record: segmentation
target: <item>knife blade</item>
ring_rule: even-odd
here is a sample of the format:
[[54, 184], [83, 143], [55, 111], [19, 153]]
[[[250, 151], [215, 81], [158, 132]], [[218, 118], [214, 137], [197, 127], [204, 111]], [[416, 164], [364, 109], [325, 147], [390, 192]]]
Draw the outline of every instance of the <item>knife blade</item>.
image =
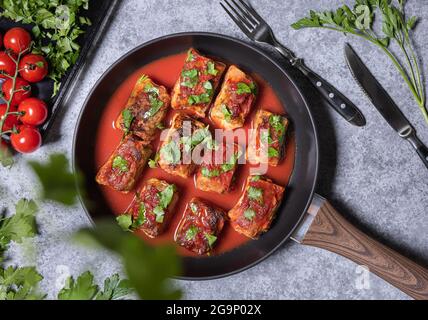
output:
[[348, 66], [354, 78], [372, 103], [392, 128], [403, 138], [409, 141], [421, 158], [427, 168], [428, 168], [428, 149], [416, 135], [416, 131], [387, 92], [376, 79], [368, 68], [359, 57], [350, 45], [346, 43], [345, 48], [345, 54]]

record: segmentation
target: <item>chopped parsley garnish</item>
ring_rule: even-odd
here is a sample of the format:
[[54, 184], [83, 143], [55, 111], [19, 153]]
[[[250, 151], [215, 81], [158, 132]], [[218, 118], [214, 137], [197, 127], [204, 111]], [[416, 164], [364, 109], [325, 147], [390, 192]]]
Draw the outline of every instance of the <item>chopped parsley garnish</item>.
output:
[[153, 210], [154, 215], [155, 213], [156, 218], [156, 222], [161, 223], [163, 223], [164, 219], [165, 212], [163, 208], [162, 207], [158, 205]]
[[273, 141], [270, 135], [270, 130], [268, 129], [263, 129], [263, 131], [261, 131], [260, 136], [260, 140], [264, 143], [271, 144]]
[[169, 164], [178, 164], [181, 159], [181, 154], [180, 149], [176, 142], [172, 139], [170, 142], [162, 146], [160, 150], [160, 156]]
[[279, 152], [274, 148], [273, 147], [269, 147], [268, 150], [268, 157], [270, 158], [277, 157], [279, 156]]
[[158, 193], [159, 198], [159, 202], [161, 206], [165, 209], [166, 209], [171, 202], [175, 191], [176, 191], [176, 186], [173, 184], [169, 184], [165, 189]]
[[210, 81], [206, 81], [203, 86], [207, 91], [207, 92], [213, 90], [213, 86], [211, 82]]
[[195, 130], [195, 131], [190, 138], [190, 136], [182, 136], [181, 140], [183, 144], [185, 152], [189, 152], [192, 150], [198, 145], [202, 143], [206, 143], [208, 148], [212, 150], [216, 148], [216, 143], [213, 139], [211, 134], [209, 130], [209, 126], [199, 129]]
[[186, 240], [193, 240], [196, 236], [198, 234], [199, 230], [197, 227], [192, 225], [193, 226], [190, 226], [188, 230], [186, 232], [185, 236]]
[[240, 94], [256, 94], [257, 90], [255, 85], [252, 81], [249, 85], [243, 82], [239, 82], [237, 85], [237, 93]]
[[208, 74], [216, 76], [217, 75], [219, 71], [215, 69], [215, 63], [211, 61], [210, 60], [207, 64], [207, 72]]
[[151, 93], [157, 95], [158, 97], [160, 93], [158, 88], [157, 88], [150, 83], [147, 83], [144, 88], [144, 92], [147, 93]]
[[129, 231], [131, 227], [133, 222], [132, 220], [132, 216], [129, 214], [123, 214], [116, 217], [116, 220], [119, 226], [125, 231]]
[[160, 154], [158, 153], [156, 153], [154, 159], [150, 159], [148, 162], [149, 167], [152, 168], [152, 169], [157, 167], [160, 156]]
[[211, 234], [206, 233], [204, 234], [206, 239], [207, 239], [209, 246], [212, 247], [215, 242], [216, 242], [217, 238], [215, 235], [211, 235]]
[[153, 116], [160, 110], [163, 105], [163, 102], [160, 100], [151, 95], [149, 97], [150, 104], [150, 108], [146, 113], [145, 111], [144, 117], [145, 119], [149, 118]]
[[223, 164], [221, 167], [223, 172], [227, 172], [233, 170], [238, 160], [242, 153], [240, 151], [236, 153], [232, 155], [232, 156], [227, 163]]
[[142, 225], [146, 222], [146, 215], [145, 217], [146, 211], [145, 203], [141, 202], [138, 209], [138, 215], [137, 219], [133, 222], [132, 226], [133, 228], [137, 228]]
[[262, 178], [261, 177], [260, 175], [255, 175], [251, 177], [251, 181], [254, 182], [258, 181]]
[[196, 69], [189, 69], [191, 70], [186, 70], [182, 72], [183, 81], [182, 81], [181, 85], [186, 87], [193, 88], [198, 82], [198, 70]]
[[231, 121], [233, 114], [230, 110], [226, 104], [222, 104], [221, 107], [221, 111], [223, 115], [225, 120], [229, 122], [230, 121]]
[[186, 62], [189, 62], [194, 61], [195, 58], [191, 50], [189, 50], [187, 54]]
[[128, 161], [124, 159], [124, 158], [120, 156], [116, 156], [113, 161], [112, 166], [113, 169], [120, 169], [118, 170], [122, 173], [128, 172], [129, 170], [128, 165]]
[[248, 220], [252, 221], [256, 215], [256, 212], [252, 209], [248, 209], [244, 211], [244, 217]]
[[204, 166], [201, 170], [202, 175], [205, 177], [211, 178], [220, 176], [220, 171], [217, 169], [213, 169], [211, 170], [205, 167]]
[[134, 119], [134, 115], [132, 113], [129, 109], [125, 109], [122, 111], [123, 123], [125, 134], [126, 134], [130, 131], [132, 123]]
[[284, 130], [285, 130], [285, 126], [283, 122], [283, 118], [281, 116], [277, 115], [271, 115], [269, 119], [269, 122], [271, 126], [275, 129], [278, 134], [279, 135], [283, 134]]
[[164, 221], [165, 211], [168, 207], [172, 200], [176, 187], [176, 186], [172, 184], [167, 186], [164, 190], [160, 191], [157, 195], [159, 200], [159, 204], [154, 208], [153, 212], [156, 216], [156, 222], [161, 223]]
[[195, 214], [197, 214], [198, 210], [198, 206], [194, 203], [192, 203], [194, 202], [190, 203], [190, 207], [191, 211]]
[[202, 93], [204, 94], [197, 95], [193, 95], [189, 96], [188, 101], [189, 104], [191, 105], [198, 104], [209, 103], [211, 100], [211, 94], [207, 93]]
[[132, 214], [128, 213], [123, 214], [116, 217], [116, 220], [121, 228], [125, 231], [130, 231], [134, 230], [138, 228], [146, 222], [146, 215], [145, 217], [146, 212], [145, 203], [141, 202], [138, 209], [138, 215], [136, 219], [134, 218]]
[[251, 187], [249, 187], [248, 192], [248, 197], [252, 200], [254, 200], [260, 202], [263, 200], [263, 190], [259, 188]]

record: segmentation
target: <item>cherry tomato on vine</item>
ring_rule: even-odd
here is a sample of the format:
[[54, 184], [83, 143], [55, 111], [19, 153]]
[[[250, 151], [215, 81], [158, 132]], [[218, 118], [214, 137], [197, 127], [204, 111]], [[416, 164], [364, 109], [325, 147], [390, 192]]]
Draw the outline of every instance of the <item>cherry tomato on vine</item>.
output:
[[[31, 95], [31, 87], [29, 83], [21, 78], [17, 77], [16, 79], [15, 88], [11, 104], [15, 106], [19, 104], [24, 100], [30, 97]], [[5, 100], [8, 101], [10, 98], [12, 94], [13, 80], [11, 79], [7, 79], [7, 80], [3, 82], [2, 89], [3, 95]]]
[[31, 40], [31, 36], [25, 29], [18, 27], [14, 27], [16, 28], [9, 29], [5, 34], [3, 39], [5, 48], [9, 49], [15, 53], [18, 54], [18, 53], [26, 51], [30, 46], [32, 39]]
[[11, 58], [5, 51], [1, 51], [0, 54], [0, 79], [8, 78], [2, 73], [13, 76], [15, 72], [16, 66], [15, 62], [11, 59]]
[[41, 146], [42, 142], [42, 138], [40, 132], [35, 128], [31, 126], [26, 125], [22, 125], [18, 127], [17, 133], [12, 133], [10, 137], [11, 143], [13, 147], [17, 152], [24, 153], [30, 153], [35, 151]]
[[18, 107], [18, 111], [24, 113], [20, 117], [21, 122], [25, 124], [36, 126], [43, 124], [47, 118], [48, 112], [47, 106], [45, 102], [37, 98], [28, 98], [20, 103]]
[[44, 57], [40, 55], [32, 54], [28, 54], [23, 57], [19, 64], [20, 74], [22, 78], [30, 82], [34, 83], [43, 80], [48, 73], [48, 64]]
[[[13, 127], [18, 125], [19, 121], [17, 115], [8, 115], [4, 123], [2, 132], [3, 131], [8, 131], [13, 129]], [[4, 120], [3, 119], [5, 116], [7, 108], [7, 105], [5, 104], [0, 104], [0, 120]], [[9, 111], [10, 112], [16, 112], [17, 110], [17, 108], [15, 107], [11, 107]]]

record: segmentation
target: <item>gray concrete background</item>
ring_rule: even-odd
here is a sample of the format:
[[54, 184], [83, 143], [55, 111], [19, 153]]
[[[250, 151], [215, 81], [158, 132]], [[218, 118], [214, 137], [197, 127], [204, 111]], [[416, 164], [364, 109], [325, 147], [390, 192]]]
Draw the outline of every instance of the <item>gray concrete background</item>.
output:
[[[428, 172], [412, 149], [389, 128], [351, 78], [343, 57], [343, 43], [350, 41], [417, 129], [421, 138], [428, 144], [428, 126], [424, 121], [409, 91], [390, 62], [374, 47], [357, 39], [328, 31], [314, 30], [294, 31], [288, 26], [311, 8], [320, 9], [334, 8], [343, 2], [336, 0], [252, 0], [253, 4], [273, 27], [279, 39], [306, 60], [307, 64], [335, 85], [361, 108], [369, 123], [363, 128], [353, 127], [324, 105], [314, 105], [313, 111], [317, 119], [322, 146], [322, 157], [319, 193], [327, 197], [347, 217], [388, 244], [424, 263], [428, 263], [428, 195]], [[71, 98], [63, 109], [62, 121], [55, 123], [49, 140], [61, 140], [48, 144], [31, 156], [17, 157], [17, 163], [10, 171], [0, 167], [1, 207], [12, 207], [20, 197], [36, 198], [36, 181], [26, 165], [28, 159], [44, 160], [52, 152], [64, 152], [71, 157], [72, 138], [78, 114], [89, 91], [104, 71], [127, 51], [148, 40], [171, 33], [186, 31], [211, 31], [242, 38], [242, 34], [231, 22], [216, 1], [173, 0], [125, 0], [117, 12], [94, 57], [88, 64]], [[369, 289], [356, 289], [358, 274], [354, 263], [325, 251], [288, 242], [268, 259], [252, 269], [228, 278], [202, 282], [180, 281], [175, 282], [185, 291], [185, 298], [195, 299], [407, 299], [405, 295], [372, 274]], [[34, 241], [28, 241], [24, 247], [13, 246], [11, 263], [36, 264], [43, 275], [42, 289], [49, 293], [48, 298], [54, 298], [62, 279], [68, 271], [75, 275], [90, 268], [99, 280], [121, 270], [118, 260], [105, 252], [91, 251], [72, 244], [66, 239], [75, 231], [90, 224], [81, 206], [66, 209], [53, 204], [46, 204], [41, 207], [39, 216], [40, 234]], [[425, 18], [419, 25], [415, 38], [419, 55], [426, 60], [428, 47], [428, 22]], [[428, 13], [428, 2], [411, 0], [407, 6], [409, 14], [422, 15]], [[31, 248], [35, 248], [35, 254], [27, 255]], [[424, 72], [428, 71], [425, 63]]]

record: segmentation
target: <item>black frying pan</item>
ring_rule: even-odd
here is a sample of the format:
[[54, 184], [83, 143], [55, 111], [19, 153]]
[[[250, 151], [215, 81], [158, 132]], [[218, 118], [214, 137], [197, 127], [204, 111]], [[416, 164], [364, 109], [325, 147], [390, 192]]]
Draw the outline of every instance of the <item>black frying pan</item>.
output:
[[[207, 55], [220, 57], [264, 78], [272, 87], [283, 104], [287, 106], [287, 113], [295, 129], [296, 147], [295, 166], [287, 189], [286, 196], [278, 211], [277, 217], [271, 229], [257, 240], [249, 242], [231, 251], [216, 256], [195, 258], [191, 257], [183, 257], [184, 273], [182, 279], [207, 279], [221, 277], [242, 271], [265, 259], [290, 237], [302, 243], [323, 247], [357, 261], [369, 265], [370, 261], [357, 260], [352, 246], [343, 252], [334, 249], [347, 239], [339, 237], [341, 233], [331, 236], [330, 232], [342, 227], [335, 223], [339, 216], [328, 204], [325, 200], [318, 196], [313, 199], [318, 169], [318, 140], [312, 115], [301, 91], [285, 70], [264, 52], [244, 42], [227, 36], [209, 33], [181, 33], [158, 38], [142, 45], [128, 53], [109, 68], [95, 85], [85, 102], [80, 114], [74, 138], [74, 151], [73, 166], [80, 169], [86, 178], [85, 187], [89, 190], [87, 200], [82, 200], [89, 217], [95, 221], [102, 218], [113, 218], [114, 214], [108, 206], [100, 187], [96, 183], [94, 178], [98, 169], [95, 163], [95, 139], [103, 109], [119, 85], [137, 69], [160, 58], [185, 51], [192, 46]], [[425, 283], [424, 294], [428, 294], [428, 273], [424, 269]], [[384, 254], [379, 243], [371, 249], [381, 250], [380, 254]], [[408, 266], [407, 272], [414, 272], [414, 266]], [[310, 214], [306, 214], [312, 202]], [[363, 241], [362, 237], [357, 237], [359, 241]], [[410, 294], [416, 290], [412, 287]], [[302, 217], [306, 217], [301, 225]], [[398, 270], [404, 269], [402, 264]], [[381, 274], [385, 267], [377, 273]], [[328, 224], [334, 229], [329, 230]], [[84, 202], [89, 201], [91, 206]]]

